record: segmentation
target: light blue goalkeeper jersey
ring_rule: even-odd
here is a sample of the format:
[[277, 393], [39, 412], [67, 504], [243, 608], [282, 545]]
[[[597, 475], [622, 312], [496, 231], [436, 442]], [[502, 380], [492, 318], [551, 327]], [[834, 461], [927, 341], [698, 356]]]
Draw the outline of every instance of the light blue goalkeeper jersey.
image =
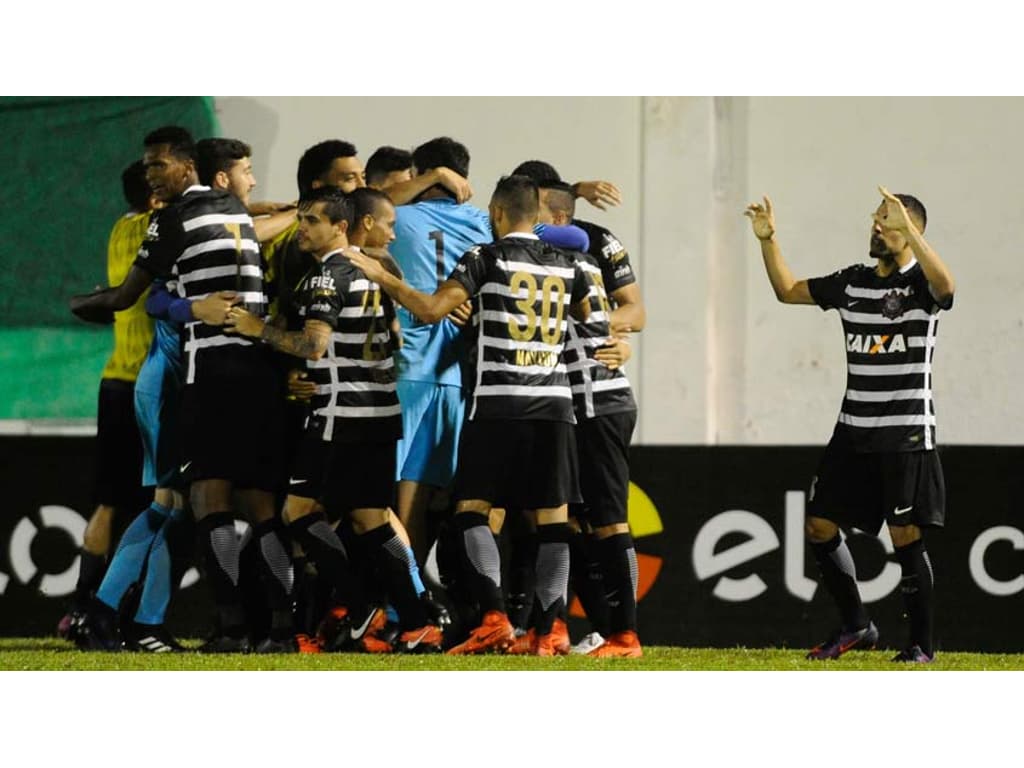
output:
[[[449, 198], [439, 198], [398, 207], [396, 212], [395, 239], [388, 248], [403, 271], [405, 280], [415, 289], [430, 294], [448, 277], [463, 254], [474, 245], [493, 242], [488, 216], [485, 212], [469, 204], [459, 204]], [[460, 330], [447, 319], [435, 324], [425, 324], [400, 306], [397, 313], [401, 324], [404, 343], [397, 357], [399, 379], [462, 386], [457, 340]]]

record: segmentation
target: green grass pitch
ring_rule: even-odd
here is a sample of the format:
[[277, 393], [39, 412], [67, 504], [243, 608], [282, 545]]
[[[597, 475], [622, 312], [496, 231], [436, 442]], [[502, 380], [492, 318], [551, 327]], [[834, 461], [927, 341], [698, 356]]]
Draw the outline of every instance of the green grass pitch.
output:
[[[1024, 654], [988, 654], [939, 651], [935, 662], [929, 665], [904, 665], [891, 662], [894, 651], [851, 652], [835, 662], [812, 662], [804, 659], [805, 649], [785, 649], [645, 647], [642, 659], [594, 659], [578, 656], [547, 658], [494, 655], [455, 657], [439, 655], [395, 655], [337, 654], [294, 655], [229, 655], [113, 653], [81, 652], [65, 641], [53, 638], [0, 638], [0, 670], [45, 671], [105, 671], [122, 670], [145, 671], [248, 671], [271, 670], [314, 671], [627, 671], [887, 671], [1024, 671]], [[185, 644], [195, 646], [196, 640]]]

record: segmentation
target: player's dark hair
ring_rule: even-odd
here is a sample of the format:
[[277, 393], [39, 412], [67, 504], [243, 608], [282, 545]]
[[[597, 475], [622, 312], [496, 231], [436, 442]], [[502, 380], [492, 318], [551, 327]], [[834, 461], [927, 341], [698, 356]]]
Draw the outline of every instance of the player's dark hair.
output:
[[190, 160], [195, 161], [196, 157], [195, 143], [192, 136], [187, 129], [179, 126], [169, 125], [156, 129], [145, 136], [143, 144], [146, 148], [165, 144], [169, 146], [170, 153], [180, 160]]
[[574, 217], [576, 196], [572, 188], [568, 183], [560, 181], [545, 181], [537, 183], [538, 188], [547, 191], [547, 206], [553, 212], [564, 212], [570, 220]]
[[348, 195], [336, 188], [326, 186], [311, 190], [301, 197], [298, 204], [298, 211], [308, 211], [315, 203], [324, 202], [323, 213], [333, 225], [342, 220], [346, 220], [350, 228], [354, 222], [352, 203]]
[[200, 183], [208, 186], [212, 184], [214, 176], [221, 171], [228, 172], [235, 163], [252, 156], [252, 150], [249, 145], [237, 139], [221, 138], [206, 138], [196, 142], [197, 166], [197, 171]]
[[407, 170], [413, 167], [413, 154], [407, 150], [391, 146], [381, 146], [368, 158], [365, 167], [366, 184], [376, 184], [384, 180], [389, 173]]
[[532, 179], [524, 175], [503, 176], [498, 182], [492, 197], [493, 203], [505, 209], [509, 217], [513, 222], [536, 221], [539, 205], [537, 185]]
[[921, 232], [923, 233], [926, 227], [927, 221], [927, 215], [925, 207], [916, 197], [908, 194], [894, 194], [903, 204], [912, 218], [917, 219], [921, 225]]
[[123, 170], [121, 177], [123, 193], [128, 204], [133, 211], [142, 212], [149, 210], [149, 202], [152, 191], [146, 180], [144, 163], [140, 160], [133, 163]]
[[354, 157], [357, 153], [356, 147], [352, 143], [340, 140], [333, 139], [321, 142], [308, 148], [300, 158], [297, 171], [297, 180], [300, 197], [304, 195], [311, 190], [313, 181], [319, 179], [328, 172], [333, 161], [338, 158]]
[[469, 173], [470, 157], [469, 151], [463, 144], [448, 137], [438, 137], [416, 147], [412, 153], [413, 162], [419, 174], [440, 167], [447, 167], [464, 178], [468, 178]]
[[513, 170], [512, 175], [525, 175], [532, 179], [539, 184], [551, 182], [560, 182], [562, 180], [556, 169], [548, 163], [540, 160], [530, 160], [522, 163]]
[[390, 198], [385, 192], [367, 187], [355, 189], [348, 197], [353, 209], [353, 223], [368, 215], [376, 216], [381, 205], [392, 202]]

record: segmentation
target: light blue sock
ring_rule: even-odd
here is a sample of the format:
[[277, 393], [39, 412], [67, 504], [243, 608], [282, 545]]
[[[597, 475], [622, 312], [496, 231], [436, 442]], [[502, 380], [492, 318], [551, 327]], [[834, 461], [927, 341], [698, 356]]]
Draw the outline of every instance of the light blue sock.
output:
[[157, 533], [150, 550], [141, 599], [135, 618], [136, 623], [151, 625], [158, 625], [164, 622], [173, 586], [172, 581], [172, 561], [167, 542], [168, 533], [181, 519], [184, 513], [183, 509], [173, 509], [170, 513]]
[[145, 560], [156, 535], [165, 521], [171, 510], [154, 502], [148, 508], [138, 515], [125, 531], [121, 539], [97, 593], [98, 599], [114, 610], [118, 610], [121, 601], [130, 586], [139, 579]]
[[417, 595], [422, 595], [426, 590], [420, 575], [419, 569], [413, 551], [410, 547], [405, 547], [408, 556], [410, 576]]

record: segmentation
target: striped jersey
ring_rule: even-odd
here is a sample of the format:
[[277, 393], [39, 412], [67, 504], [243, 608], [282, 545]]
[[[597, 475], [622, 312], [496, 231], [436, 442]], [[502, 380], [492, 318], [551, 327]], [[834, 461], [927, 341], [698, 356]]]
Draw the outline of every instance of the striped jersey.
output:
[[474, 247], [463, 256], [449, 278], [460, 283], [475, 300], [474, 311], [478, 319], [475, 361], [475, 379], [468, 419], [527, 419], [575, 422], [567, 369], [562, 355], [566, 337], [569, 309], [588, 295], [587, 277], [578, 262], [569, 254], [540, 241], [534, 235], [515, 233], [492, 244]]
[[605, 228], [593, 223], [577, 219], [572, 222], [588, 235], [590, 243], [588, 252], [601, 268], [607, 293], [611, 294], [620, 288], [636, 282], [636, 278], [630, 262], [629, 254], [617, 237]]
[[[472, 205], [458, 203], [448, 198], [437, 198], [396, 207], [395, 239], [388, 248], [401, 268], [406, 282], [418, 291], [431, 295], [452, 271], [462, 255], [474, 245], [491, 242], [492, 235], [487, 214]], [[397, 356], [399, 377], [404, 381], [419, 381], [458, 386], [463, 383], [459, 361], [461, 352], [459, 328], [446, 319], [436, 324], [426, 324], [399, 306], [398, 315], [402, 327], [403, 345]]]
[[[129, 309], [114, 313], [114, 349], [103, 370], [102, 378], [135, 381], [147, 353], [154, 334], [154, 323], [145, 311], [146, 291]], [[130, 212], [121, 217], [112, 228], [107, 248], [107, 266], [108, 284], [115, 287], [125, 280], [148, 229], [151, 215], [149, 211], [142, 213]]]
[[329, 253], [321, 260], [319, 269], [311, 270], [298, 289], [300, 312], [304, 319], [326, 322], [332, 330], [326, 353], [320, 360], [306, 360], [309, 377], [318, 387], [310, 405], [311, 415], [306, 428], [326, 441], [355, 442], [396, 440], [401, 437], [402, 427], [388, 315], [393, 316], [387, 295], [344, 257], [340, 250]]
[[872, 267], [862, 264], [852, 266], [825, 277], [810, 279], [808, 285], [812, 298], [823, 309], [838, 309], [846, 339], [847, 386], [835, 431], [844, 431], [856, 452], [896, 452], [930, 450], [935, 447], [935, 412], [932, 393], [932, 370], [939, 310], [952, 308], [952, 297], [944, 307], [936, 302], [923, 271], [915, 259], [886, 277], [878, 276]]
[[[200, 299], [218, 291], [236, 291], [245, 309], [258, 316], [264, 316], [266, 309], [262, 261], [251, 217], [237, 197], [228, 192], [195, 185], [187, 190], [169, 206], [155, 213], [135, 263], [155, 276], [177, 280], [178, 296], [190, 299]], [[186, 324], [182, 332], [187, 384], [194, 383], [200, 370], [213, 370], [221, 356], [212, 350], [226, 347], [258, 349], [250, 339], [223, 331], [221, 327], [193, 321]]]
[[607, 258], [601, 265], [591, 253], [574, 253], [576, 259], [589, 279], [589, 292], [590, 314], [585, 322], [570, 318], [569, 335], [565, 349], [565, 356], [572, 392], [575, 413], [578, 421], [615, 413], [635, 411], [637, 407], [630, 384], [622, 368], [613, 371], [595, 359], [596, 351], [611, 338], [610, 323], [611, 306], [606, 288], [608, 284], [615, 290], [613, 266]]

